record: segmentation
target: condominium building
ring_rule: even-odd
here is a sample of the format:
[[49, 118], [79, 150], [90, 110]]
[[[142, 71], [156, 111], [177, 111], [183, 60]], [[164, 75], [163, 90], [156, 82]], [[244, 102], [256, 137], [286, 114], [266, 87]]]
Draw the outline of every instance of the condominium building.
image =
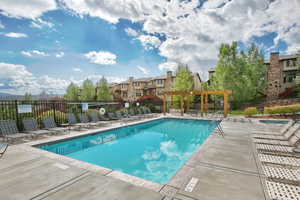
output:
[[[271, 53], [270, 58], [270, 59], [264, 62], [267, 68], [266, 78], [267, 82], [267, 86], [265, 94], [266, 94], [267, 99], [272, 100], [272, 99], [276, 99], [286, 94], [290, 91], [296, 86], [297, 86], [296, 77], [298, 71], [299, 73], [299, 68], [300, 66], [296, 66], [296, 63], [297, 55], [280, 56], [278, 52], [274, 53]], [[209, 77], [208, 84], [212, 78], [215, 71], [215, 69], [213, 68], [209, 70]]]
[[[134, 77], [131, 77], [126, 81], [116, 84], [112, 84], [111, 86], [111, 90], [114, 97], [114, 99], [122, 99], [125, 101], [134, 101], [138, 100], [141, 96], [146, 96], [150, 95], [153, 96], [157, 96], [161, 98], [163, 98], [163, 92], [166, 91], [171, 90], [176, 77], [171, 71], [167, 71], [166, 75], [156, 77], [142, 78], [134, 79]], [[201, 87], [201, 81], [200, 77], [198, 73], [193, 73], [194, 89], [200, 89]]]
[[267, 92], [266, 90], [267, 99], [277, 99], [280, 95], [281, 94], [287, 91], [287, 90], [296, 86], [296, 75], [299, 70], [300, 66], [296, 66], [296, 60], [297, 56], [295, 55], [284, 56], [280, 56], [279, 53], [271, 53], [270, 58], [270, 60], [265, 62], [265, 63], [267, 67]]

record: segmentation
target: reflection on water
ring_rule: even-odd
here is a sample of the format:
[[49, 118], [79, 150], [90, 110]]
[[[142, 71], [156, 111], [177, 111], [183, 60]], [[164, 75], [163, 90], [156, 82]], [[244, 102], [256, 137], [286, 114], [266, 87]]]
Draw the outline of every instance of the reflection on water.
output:
[[216, 123], [212, 123], [208, 121], [182, 120], [171, 119], [164, 119], [113, 130], [100, 134], [87, 136], [66, 141], [55, 144], [45, 145], [40, 148], [63, 155], [94, 164], [120, 171], [152, 181], [160, 183], [166, 183], [189, 158], [192, 154], [206, 139], [216, 127]]

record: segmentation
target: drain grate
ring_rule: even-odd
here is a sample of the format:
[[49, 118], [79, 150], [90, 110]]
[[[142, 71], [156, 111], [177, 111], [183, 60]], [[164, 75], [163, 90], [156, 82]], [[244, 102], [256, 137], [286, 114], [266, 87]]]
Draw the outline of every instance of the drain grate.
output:
[[284, 179], [294, 181], [300, 181], [300, 170], [290, 169], [275, 167], [263, 166], [263, 170], [265, 175], [269, 178], [282, 179], [280, 180]]
[[199, 180], [200, 179], [192, 177], [188, 184], [186, 185], [185, 190], [187, 192], [192, 192], [197, 184]]
[[292, 153], [293, 151], [293, 147], [284, 146], [276, 145], [259, 144], [256, 144], [256, 148], [259, 150], [273, 151], [278, 152], [285, 152]]
[[270, 197], [270, 199], [275, 200], [300, 200], [300, 187], [292, 185], [280, 183], [268, 181], [266, 181], [266, 183], [267, 191]]

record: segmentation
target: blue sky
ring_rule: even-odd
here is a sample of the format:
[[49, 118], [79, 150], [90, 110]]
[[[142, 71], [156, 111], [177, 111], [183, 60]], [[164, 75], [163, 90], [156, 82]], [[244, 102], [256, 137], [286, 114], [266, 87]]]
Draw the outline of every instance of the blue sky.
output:
[[[71, 82], [79, 84], [87, 78], [97, 81], [103, 75], [111, 82], [119, 82], [125, 80], [130, 76], [139, 77], [163, 75], [168, 70], [175, 70], [177, 63], [187, 63], [192, 71], [200, 73], [203, 80], [207, 77], [207, 70], [215, 65], [217, 61], [218, 49], [221, 43], [227, 42], [238, 41], [242, 49], [253, 42], [260, 46], [267, 56], [272, 51], [278, 51], [282, 54], [290, 54], [296, 52], [300, 44], [300, 17], [296, 14], [300, 6], [300, 0], [292, 0], [288, 2], [281, 0], [274, 1], [264, 0], [243, 0], [239, 1], [217, 0], [204, 1], [192, 0], [154, 0], [150, 2], [145, 0], [122, 1], [118, 0], [30, 0], [22, 2], [15, 0], [0, 0], [0, 92], [5, 92], [17, 94], [28, 92], [36, 94], [45, 91], [52, 93], [63, 93], [67, 85]], [[283, 13], [289, 13], [288, 17]]]

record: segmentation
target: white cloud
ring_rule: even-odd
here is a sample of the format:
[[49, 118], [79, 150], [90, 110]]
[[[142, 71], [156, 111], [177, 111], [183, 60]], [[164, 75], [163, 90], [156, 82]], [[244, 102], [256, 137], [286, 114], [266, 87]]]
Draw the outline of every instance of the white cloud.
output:
[[125, 29], [125, 31], [129, 36], [136, 37], [139, 35], [137, 31], [129, 27]]
[[53, 23], [45, 21], [40, 18], [35, 19], [37, 20], [31, 22], [31, 26], [35, 28], [42, 29], [44, 27], [52, 28], [54, 25]]
[[1, 0], [0, 3], [0, 14], [10, 17], [19, 18], [26, 18], [35, 19], [39, 17], [44, 13], [48, 11], [53, 10], [57, 8], [55, 0], [28, 0], [24, 1], [16, 0]]
[[79, 68], [73, 68], [73, 71], [77, 72], [81, 72], [83, 71]]
[[38, 50], [33, 50], [29, 51], [21, 51], [21, 55], [22, 54], [25, 56], [32, 57], [36, 56], [43, 57], [48, 56], [50, 55], [46, 53]]
[[27, 35], [23, 33], [10, 32], [10, 33], [3, 34], [6, 35], [4, 36], [15, 38], [20, 38], [27, 37]]
[[137, 66], [138, 70], [142, 72], [143, 74], [147, 75], [151, 72], [149, 70], [144, 67], [140, 66]]
[[137, 39], [139, 40], [146, 50], [149, 50], [154, 48], [158, 48], [160, 46], [161, 42], [157, 37], [149, 35], [140, 35]]
[[[47, 76], [49, 75], [36, 76], [27, 70], [26, 66], [22, 65], [6, 63], [0, 63], [0, 81], [1, 79], [0, 87], [5, 86], [0, 91], [15, 94], [24, 94], [25, 92], [29, 92], [33, 94], [38, 94], [45, 90], [48, 93], [63, 94], [70, 83], [73, 82], [79, 85], [87, 78], [91, 80], [95, 83], [101, 79], [104, 75], [92, 75], [85, 77], [81, 79], [75, 78], [64, 79], [55, 77]], [[126, 80], [126, 78], [115, 76], [104, 77], [111, 83], [121, 82]]]
[[95, 52], [97, 51], [92, 51], [85, 54], [83, 55], [92, 63], [93, 63], [101, 65], [111, 65], [116, 64], [116, 62], [117, 56], [114, 54], [110, 52], [104, 51]]
[[4, 29], [5, 27], [0, 20], [0, 29]]
[[65, 55], [64, 52], [60, 52], [54, 55], [58, 58], [64, 57], [63, 56]]
[[159, 64], [158, 68], [162, 71], [164, 70], [169, 71], [167, 70], [174, 71], [177, 69], [178, 65], [178, 63], [174, 62], [167, 62]]
[[263, 36], [273, 32], [279, 33], [275, 41], [285, 41], [289, 46], [288, 52], [294, 51], [300, 44], [299, 38], [295, 33], [300, 33], [300, 15], [297, 14], [300, 7], [300, 0], [278, 0], [274, 1], [268, 0], [242, 0], [238, 1], [220, 0], [212, 0], [206, 1], [202, 7], [198, 8], [199, 4], [198, 0], [181, 1], [177, 0], [168, 1], [156, 0], [133, 0], [129, 1], [111, 0], [64, 0], [68, 8], [81, 15], [88, 15], [101, 18], [111, 23], [116, 23], [122, 18], [130, 20], [134, 22], [138, 21], [143, 22], [143, 30], [146, 34], [159, 34], [163, 35], [165, 39], [161, 44], [155, 43], [159, 48], [160, 55], [165, 56], [169, 62], [179, 62], [188, 64], [194, 71], [205, 72], [211, 67], [216, 64], [219, 46], [223, 43], [229, 43], [233, 41], [239, 41], [247, 45], [251, 40], [253, 36]]

